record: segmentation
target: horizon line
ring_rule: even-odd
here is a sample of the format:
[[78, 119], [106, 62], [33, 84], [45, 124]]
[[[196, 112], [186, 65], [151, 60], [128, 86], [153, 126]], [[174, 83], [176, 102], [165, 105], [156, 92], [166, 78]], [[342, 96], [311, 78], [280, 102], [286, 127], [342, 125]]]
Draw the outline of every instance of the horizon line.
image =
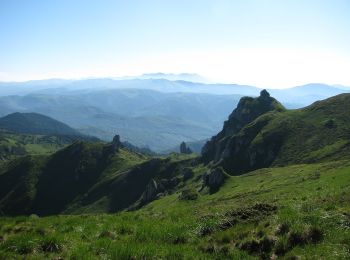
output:
[[[199, 74], [195, 73], [188, 73], [184, 72], [180, 73], [151, 72], [149, 72], [136, 75], [112, 76], [92, 76], [71, 78], [59, 77], [38, 78], [34, 79], [16, 80], [4, 80], [0, 79], [0, 83], [27, 83], [41, 81], [55, 81], [53, 80], [62, 81], [79, 81], [97, 79], [108, 79], [117, 81], [120, 80], [149, 80], [153, 79], [155, 80], [159, 79], [170, 81], [182, 81], [195, 83], [209, 85], [214, 85], [218, 84], [227, 85], [233, 85], [246, 86], [253, 87], [261, 89], [287, 89], [292, 88], [309, 85], [315, 85], [317, 84], [322, 85], [326, 85], [335, 88], [342, 87], [349, 88], [349, 86], [342, 84], [336, 83], [314, 82], [306, 82], [302, 84], [299, 84], [286, 87], [281, 87], [261, 86], [249, 84], [220, 81], [214, 81], [206, 78]], [[138, 77], [154, 75], [159, 74], [172, 76], [191, 75], [198, 76], [204, 80], [202, 81], [195, 81], [179, 79], [155, 78], [150, 77], [148, 78], [140, 78]]]

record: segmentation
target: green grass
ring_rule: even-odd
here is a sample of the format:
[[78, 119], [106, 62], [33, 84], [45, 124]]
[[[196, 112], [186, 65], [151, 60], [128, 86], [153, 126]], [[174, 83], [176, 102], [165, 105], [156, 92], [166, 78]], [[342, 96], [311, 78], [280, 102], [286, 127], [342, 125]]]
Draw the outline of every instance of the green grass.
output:
[[[231, 177], [218, 192], [210, 195], [203, 191], [196, 200], [180, 200], [181, 189], [177, 192], [157, 200], [134, 212], [121, 212], [116, 214], [82, 215], [63, 215], [39, 218], [34, 216], [28, 217], [0, 218], [0, 258], [28, 258], [43, 259], [59, 257], [75, 259], [93, 259], [97, 258], [116, 259], [144, 258], [189, 259], [243, 259], [268, 258], [274, 255], [285, 258], [298, 256], [307, 259], [349, 259], [350, 252], [350, 161], [327, 162], [329, 163], [296, 165], [279, 168], [261, 169], [242, 176]], [[277, 208], [262, 215], [253, 209], [257, 203], [270, 205]], [[196, 176], [187, 182], [190, 186], [198, 188], [202, 184], [195, 179], [206, 170], [202, 167], [194, 170]], [[229, 220], [234, 224], [222, 226]]]
[[25, 134], [18, 134], [6, 132], [0, 130], [0, 153], [2, 158], [7, 160], [16, 158], [21, 156], [30, 154], [33, 155], [44, 155], [51, 154], [63, 148], [71, 143], [73, 141], [68, 138], [56, 136], [35, 135]]

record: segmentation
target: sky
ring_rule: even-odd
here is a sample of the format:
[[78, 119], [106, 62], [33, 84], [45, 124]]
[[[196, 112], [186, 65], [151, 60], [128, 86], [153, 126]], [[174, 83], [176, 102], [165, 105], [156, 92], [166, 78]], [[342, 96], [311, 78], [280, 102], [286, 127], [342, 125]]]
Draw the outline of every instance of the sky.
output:
[[19, 81], [54, 78], [119, 77], [159, 72], [170, 73], [197, 73], [215, 82], [246, 84], [261, 87], [282, 88], [312, 83], [340, 84], [350, 86], [350, 0], [172, 0], [49, 0], [0, 0], [0, 81]]

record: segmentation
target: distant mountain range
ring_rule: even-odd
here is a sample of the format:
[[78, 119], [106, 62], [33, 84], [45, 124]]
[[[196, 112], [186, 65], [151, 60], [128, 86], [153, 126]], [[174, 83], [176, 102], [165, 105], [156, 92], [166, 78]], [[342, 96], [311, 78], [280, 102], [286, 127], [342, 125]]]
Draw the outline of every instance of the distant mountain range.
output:
[[107, 141], [111, 140], [115, 134], [120, 134], [122, 139], [140, 147], [148, 147], [158, 152], [177, 146], [183, 141], [193, 141], [200, 140], [210, 137], [218, 131], [222, 122], [231, 111], [232, 106], [236, 105], [241, 96], [235, 95], [218, 95], [183, 93], [166, 93], [149, 90], [121, 89], [110, 90], [65, 92], [58, 94], [53, 93], [39, 94], [30, 94], [22, 96], [10, 96], [0, 97], [0, 116], [15, 112], [33, 112], [47, 115], [69, 125], [85, 134], [95, 136]]
[[[202, 77], [195, 74], [171, 74], [156, 73], [152, 74], [147, 74], [137, 77], [130, 77], [114, 79], [110, 78], [85, 79], [79, 80], [68, 80], [58, 79], [42, 80], [23, 82], [0, 82], [0, 96], [13, 95], [23, 95], [37, 93], [45, 94], [49, 93], [54, 94], [81, 91], [96, 91], [116, 89], [132, 89], [151, 90], [169, 93], [179, 92], [190, 93], [202, 93], [220, 95], [237, 95], [258, 96], [261, 89], [253, 86], [233, 84], [208, 84], [195, 81], [196, 79], [200, 80]], [[333, 86], [325, 84], [315, 83], [284, 89], [267, 89], [270, 93], [278, 98], [282, 103], [300, 107], [315, 101], [321, 98], [327, 98], [331, 96], [350, 91], [350, 87], [338, 85]]]
[[[195, 80], [198, 75], [192, 74], [171, 74], [153, 73], [134, 78], [120, 79], [112, 79], [108, 78], [100, 79], [66, 80], [57, 79], [25, 82], [0, 83], [0, 117], [15, 112], [29, 113], [34, 112], [49, 116], [69, 125], [85, 134], [95, 136], [108, 141], [116, 134], [120, 134], [122, 139], [140, 147], [148, 147], [158, 152], [175, 149], [182, 141], [191, 142], [208, 139], [218, 131], [224, 121], [232, 111], [232, 107], [236, 106], [240, 97], [245, 96], [258, 97], [261, 90], [257, 87], [231, 84], [208, 84], [182, 80], [187, 79]], [[311, 104], [312, 102], [350, 91], [343, 86], [335, 87], [324, 84], [310, 84], [287, 89], [273, 89], [267, 90], [287, 108], [299, 108]]]
[[149, 74], [144, 74], [140, 76], [135, 77], [135, 78], [142, 79], [164, 79], [172, 81], [186, 81], [200, 83], [209, 83], [209, 80], [197, 74], [189, 73], [182, 73], [178, 74], [168, 73], [147, 73]]

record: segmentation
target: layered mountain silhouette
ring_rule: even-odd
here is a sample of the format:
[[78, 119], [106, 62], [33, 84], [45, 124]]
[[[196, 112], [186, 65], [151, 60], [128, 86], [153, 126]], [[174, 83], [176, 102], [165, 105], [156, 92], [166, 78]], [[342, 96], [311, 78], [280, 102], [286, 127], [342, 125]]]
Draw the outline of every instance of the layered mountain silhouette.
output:
[[[134, 78], [117, 79], [103, 78], [76, 80], [61, 80], [57, 79], [22, 82], [0, 82], [0, 117], [15, 112], [29, 113], [33, 112], [45, 115], [56, 119], [87, 135], [95, 136], [103, 140], [110, 141], [117, 131], [123, 139], [140, 147], [148, 147], [157, 152], [172, 150], [183, 141], [189, 143], [207, 139], [217, 133], [221, 128], [222, 124], [242, 96], [259, 96], [260, 88], [252, 86], [233, 84], [207, 84], [196, 82], [194, 75], [183, 74], [179, 75], [172, 75], [157, 73]], [[299, 108], [307, 106], [316, 101], [349, 91], [349, 89], [323, 84], [314, 83], [286, 89], [272, 89], [268, 90], [271, 95], [277, 99], [287, 108]]]
[[342, 94], [297, 110], [287, 110], [265, 90], [256, 98], [244, 97], [225, 123], [223, 129], [206, 144], [201, 157], [188, 157], [184, 160], [173, 158], [152, 158], [126, 149], [121, 146], [116, 149], [115, 142], [107, 144], [99, 142], [77, 142], [49, 156], [25, 156], [4, 164], [0, 169], [0, 210], [7, 215], [34, 214], [45, 215], [69, 213], [113, 212], [138, 208], [161, 196], [168, 196], [189, 184], [185, 181], [194, 176], [192, 168], [205, 167], [209, 172], [193, 181], [199, 185], [214, 185], [217, 190], [220, 184], [231, 175], [243, 174], [252, 170], [266, 167], [347, 159], [350, 157], [350, 113], [350, 94]]

